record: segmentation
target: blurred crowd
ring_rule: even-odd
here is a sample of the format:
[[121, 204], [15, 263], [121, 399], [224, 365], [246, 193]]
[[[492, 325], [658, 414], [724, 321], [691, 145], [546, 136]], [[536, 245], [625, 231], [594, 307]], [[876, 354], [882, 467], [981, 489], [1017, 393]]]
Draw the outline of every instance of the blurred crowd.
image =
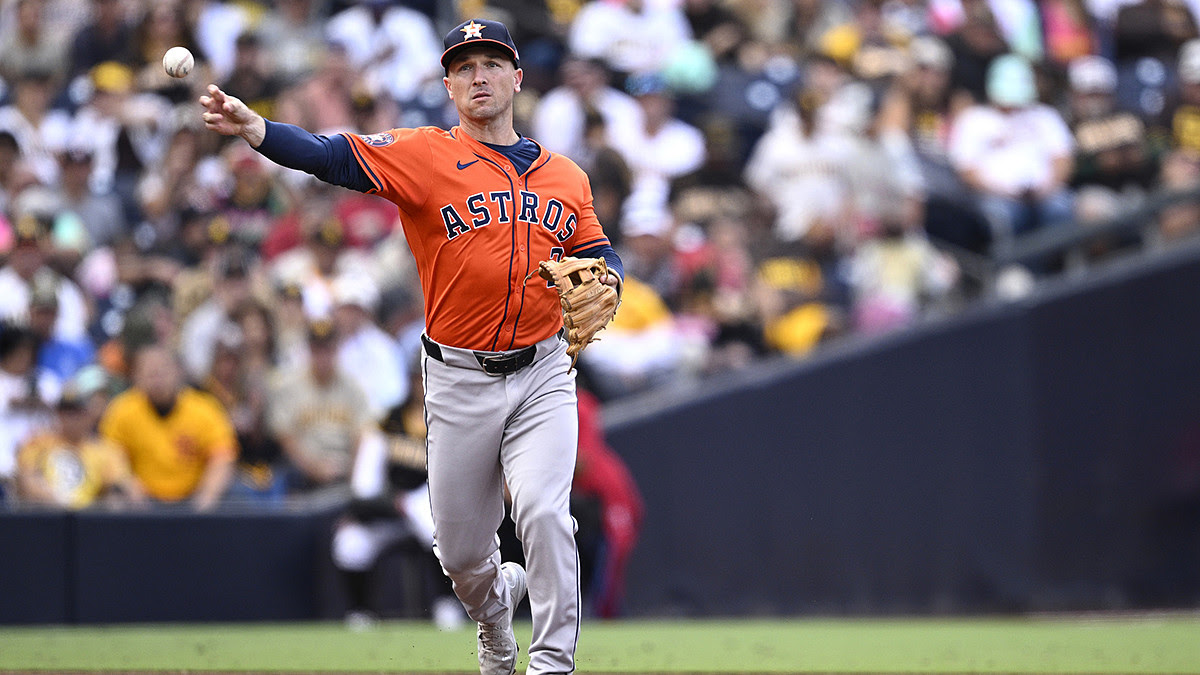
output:
[[[395, 209], [382, 199], [329, 186], [266, 161], [243, 142], [203, 131], [196, 99], [211, 81], [269, 118], [325, 134], [456, 123], [438, 65], [443, 31], [469, 16], [505, 20], [519, 48], [526, 79], [515, 106], [517, 131], [574, 160], [590, 175], [597, 214], [626, 265], [625, 297], [614, 322], [580, 359], [581, 380], [603, 400], [733, 369], [771, 354], [805, 355], [838, 336], [884, 332], [958, 307], [986, 291], [966, 261], [1001, 260], [1028, 233], [1073, 223], [1101, 223], [1129, 213], [1158, 191], [1200, 187], [1200, 0], [209, 0], [0, 0], [0, 483], [10, 496], [82, 507], [98, 500], [182, 502], [206, 509], [229, 493], [265, 500], [350, 481], [355, 450], [382, 423], [392, 438], [425, 432], [412, 410], [423, 309], [417, 279]], [[1095, 241], [1087, 255], [1186, 238], [1200, 227], [1200, 206], [1166, 208], [1142, 233]], [[175, 44], [189, 47], [198, 62], [190, 77], [173, 80], [162, 71], [161, 55]], [[1024, 270], [1028, 284], [1065, 263], [1047, 258]]]

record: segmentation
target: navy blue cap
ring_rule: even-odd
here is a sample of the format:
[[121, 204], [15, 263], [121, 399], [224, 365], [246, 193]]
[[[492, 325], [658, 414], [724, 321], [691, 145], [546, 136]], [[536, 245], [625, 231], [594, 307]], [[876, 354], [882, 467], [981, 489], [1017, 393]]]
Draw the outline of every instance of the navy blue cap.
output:
[[521, 67], [517, 49], [506, 26], [501, 22], [484, 19], [468, 19], [449, 31], [443, 39], [444, 51], [441, 57], [441, 63], [446, 69], [453, 55], [461, 49], [476, 44], [490, 44], [496, 46], [509, 53], [516, 66]]

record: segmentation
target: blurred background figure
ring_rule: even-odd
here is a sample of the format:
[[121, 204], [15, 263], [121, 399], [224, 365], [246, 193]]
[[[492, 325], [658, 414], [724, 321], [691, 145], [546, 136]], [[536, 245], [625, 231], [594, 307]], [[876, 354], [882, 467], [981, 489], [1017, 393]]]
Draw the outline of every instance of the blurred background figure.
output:
[[570, 52], [583, 58], [600, 59], [621, 78], [637, 74], [653, 74], [661, 72], [682, 47], [692, 38], [691, 29], [681, 8], [673, 4], [643, 0], [619, 0], [615, 2], [587, 2], [574, 17], [568, 38], [568, 45]]
[[280, 443], [284, 455], [295, 471], [289, 482], [289, 492], [302, 493], [344, 484], [348, 481], [356, 449], [362, 443], [363, 435], [375, 421], [365, 394], [349, 372], [340, 370], [338, 363], [339, 335], [333, 323], [327, 319], [312, 322], [308, 329], [309, 358], [307, 366], [280, 373], [272, 384], [269, 394], [269, 427]]
[[0, 323], [0, 489], [6, 493], [12, 491], [17, 472], [17, 450], [32, 436], [51, 425], [51, 411], [39, 394], [34, 380], [37, 339], [29, 329]]
[[222, 333], [233, 320], [233, 312], [252, 297], [252, 258], [241, 248], [231, 248], [217, 261], [211, 280], [211, 294], [204, 302], [184, 316], [181, 323], [180, 350], [188, 377], [195, 381], [201, 381], [211, 370], [214, 351]]
[[289, 474], [279, 440], [267, 426], [267, 409], [269, 402], [269, 380], [274, 371], [273, 338], [269, 311], [254, 300], [247, 300], [235, 308], [231, 322], [222, 328], [215, 347], [210, 371], [200, 384], [201, 389], [215, 398], [222, 404], [234, 428], [239, 449], [235, 478], [231, 485], [230, 498], [273, 504], [281, 502], [287, 493]]
[[51, 108], [55, 89], [52, 72], [46, 70], [30, 69], [14, 72], [8, 81], [11, 87], [11, 96], [6, 105], [0, 106], [0, 130], [12, 134], [25, 161], [39, 183], [44, 186], [54, 186], [60, 174], [54, 156], [67, 142], [70, 136], [70, 117], [64, 111]]
[[31, 298], [36, 285], [40, 283], [54, 289], [57, 314], [53, 329], [55, 337], [70, 341], [82, 340], [86, 333], [88, 314], [87, 301], [81, 290], [71, 279], [64, 277], [49, 266], [49, 254], [52, 246], [49, 213], [26, 213], [18, 219], [13, 234], [13, 243], [5, 264], [0, 269], [0, 320], [27, 326], [29, 322]]
[[632, 174], [631, 192], [644, 200], [658, 199], [666, 206], [671, 181], [699, 169], [705, 158], [706, 147], [704, 138], [699, 130], [675, 117], [675, 99], [665, 80], [659, 74], [640, 74], [627, 79], [626, 89], [637, 102], [640, 113], [634, 126], [620, 126], [625, 120], [614, 120], [609, 128], [613, 147], [621, 153]]
[[581, 540], [581, 558], [586, 558], [591, 568], [586, 584], [593, 616], [609, 619], [622, 616], [626, 568], [637, 542], [644, 514], [644, 505], [637, 485], [625, 464], [606, 442], [603, 431], [600, 401], [584, 387], [579, 390], [579, 443], [575, 476], [572, 488], [572, 511], [576, 519], [584, 523], [598, 523], [598, 528], [590, 532], [582, 525], [576, 539]]
[[384, 0], [364, 0], [345, 9], [330, 18], [326, 26], [327, 40], [346, 49], [351, 67], [362, 76], [367, 91], [373, 94], [383, 94], [400, 103], [407, 103], [417, 98], [426, 83], [437, 80], [442, 76], [439, 60], [442, 51], [438, 35], [429, 17], [405, 5]]
[[372, 625], [381, 610], [379, 567], [382, 558], [390, 554], [400, 554], [405, 572], [405, 604], [409, 611], [418, 609], [443, 630], [455, 630], [467, 622], [467, 617], [433, 551], [433, 521], [430, 509], [426, 467], [425, 422], [420, 369], [413, 367], [411, 371], [409, 395], [402, 405], [394, 409], [380, 425], [365, 430], [355, 452], [351, 480], [352, 498], [345, 513], [337, 524], [332, 542], [333, 559], [341, 574], [348, 598], [347, 624], [353, 629]]
[[117, 508], [144, 504], [146, 497], [139, 482], [134, 478], [125, 454], [119, 446], [99, 436], [95, 427], [99, 418], [95, 407], [89, 404], [93, 396], [103, 396], [102, 392], [88, 390], [92, 384], [74, 380], [67, 387], [55, 406], [50, 427], [27, 440], [19, 449], [17, 482], [20, 503], [76, 510], [99, 506]]
[[950, 156], [963, 181], [978, 193], [982, 209], [992, 230], [994, 252], [1002, 253], [1009, 250], [1015, 237], [1042, 228], [1066, 223], [1072, 216], [1072, 196], [1067, 186], [1073, 167], [1073, 140], [1060, 112], [1037, 101], [1037, 89], [1033, 69], [1023, 57], [1010, 54], [996, 59], [988, 71], [987, 86], [988, 103], [965, 110], [954, 127], [950, 143]]
[[332, 316], [340, 339], [337, 355], [339, 367], [351, 376], [366, 394], [369, 412], [373, 419], [381, 419], [409, 395], [409, 379], [406, 366], [395, 340], [381, 329], [376, 319], [380, 301], [380, 292], [375, 282], [361, 272], [346, 272], [334, 280], [332, 290], [334, 307]]
[[66, 35], [45, 20], [44, 12], [45, 0], [15, 0], [15, 23], [0, 28], [0, 77], [10, 81], [24, 74], [37, 71], [54, 80], [55, 86], [61, 86], [65, 79], [68, 64], [67, 60]]
[[111, 400], [100, 422], [100, 432], [105, 438], [121, 447], [127, 456], [135, 478], [149, 497], [163, 504], [186, 504], [196, 511], [210, 511], [218, 506], [232, 480], [238, 451], [235, 432], [227, 413], [216, 399], [185, 384], [182, 368], [174, 354], [167, 347], [151, 344], [134, 353], [132, 364], [133, 386]]
[[610, 144], [617, 129], [635, 129], [642, 114], [636, 101], [633, 97], [609, 85], [609, 72], [601, 60], [569, 56], [560, 67], [561, 84], [548, 91], [539, 99], [532, 118], [532, 135], [546, 148], [565, 155], [578, 162], [586, 156], [588, 144], [588, 115], [593, 114], [599, 116], [601, 136]]

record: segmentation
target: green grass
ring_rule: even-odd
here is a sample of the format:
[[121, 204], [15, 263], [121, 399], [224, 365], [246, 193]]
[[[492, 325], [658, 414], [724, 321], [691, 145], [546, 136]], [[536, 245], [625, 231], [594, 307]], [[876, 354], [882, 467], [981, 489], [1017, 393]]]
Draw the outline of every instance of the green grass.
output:
[[[731, 672], [1080, 673], [1200, 673], [1200, 616], [997, 619], [646, 621], [586, 623], [578, 647], [579, 672], [674, 672], [717, 673]], [[131, 626], [124, 627], [0, 628], [0, 671], [195, 670], [333, 672], [476, 672], [473, 630], [442, 633], [425, 623], [387, 622], [367, 632], [349, 632], [339, 623]], [[520, 644], [527, 645], [529, 624], [517, 624]]]

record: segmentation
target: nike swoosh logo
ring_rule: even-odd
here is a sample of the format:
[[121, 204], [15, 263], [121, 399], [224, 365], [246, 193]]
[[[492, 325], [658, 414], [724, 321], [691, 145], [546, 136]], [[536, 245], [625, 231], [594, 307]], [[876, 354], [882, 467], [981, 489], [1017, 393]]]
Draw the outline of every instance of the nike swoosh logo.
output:
[[457, 162], [456, 164], [458, 169], [461, 170], [466, 168], [480, 161], [477, 159], [467, 163]]

